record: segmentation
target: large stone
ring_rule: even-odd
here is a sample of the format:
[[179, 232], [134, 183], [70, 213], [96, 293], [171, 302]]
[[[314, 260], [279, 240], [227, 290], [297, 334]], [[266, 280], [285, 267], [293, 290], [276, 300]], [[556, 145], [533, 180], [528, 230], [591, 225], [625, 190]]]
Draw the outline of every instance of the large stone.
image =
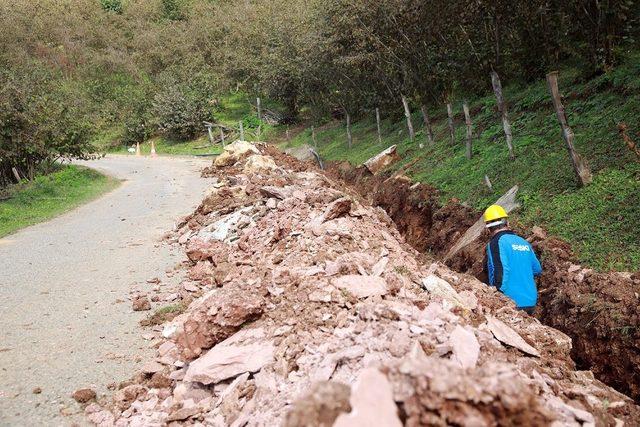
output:
[[263, 311], [264, 299], [250, 289], [223, 288], [219, 290], [212, 290], [192, 304], [192, 308], [188, 312], [175, 319], [176, 329], [174, 339], [183, 357], [192, 359], [200, 355], [202, 351], [209, 348], [234, 334], [244, 324], [259, 317]]
[[395, 162], [399, 160], [399, 156], [397, 154], [397, 145], [393, 145], [365, 162], [364, 165], [373, 175], [377, 175], [379, 173], [388, 166]]
[[95, 400], [96, 396], [97, 396], [95, 391], [89, 388], [82, 388], [84, 389], [79, 389], [75, 391], [72, 395], [73, 399], [77, 401], [79, 403], [86, 403], [90, 401]]
[[393, 395], [391, 387], [386, 377], [381, 372], [374, 368], [366, 368], [361, 373], [352, 389], [350, 401], [352, 410], [349, 414], [341, 414], [334, 423], [334, 427], [368, 427], [373, 426], [398, 427], [402, 425], [397, 413], [397, 407], [393, 399]]
[[274, 353], [274, 344], [265, 338], [263, 329], [257, 329], [244, 329], [214, 347], [203, 356], [191, 363], [185, 375], [185, 381], [198, 382], [206, 385], [214, 384], [247, 372], [257, 372], [264, 366], [273, 361]]
[[277, 166], [273, 159], [270, 157], [259, 155], [251, 155], [247, 160], [243, 169], [243, 173], [257, 173], [277, 169]]
[[147, 296], [138, 296], [133, 299], [132, 303], [132, 307], [133, 311], [147, 311], [151, 309], [151, 304]]
[[387, 294], [388, 291], [386, 282], [384, 278], [376, 276], [348, 275], [333, 278], [333, 284], [339, 289], [343, 289], [358, 298], [366, 298], [372, 296], [381, 296]]
[[453, 353], [453, 359], [459, 363], [463, 369], [472, 368], [476, 366], [479, 357], [480, 349], [480, 345], [473, 332], [469, 331], [458, 324], [451, 334], [448, 342], [452, 349]]
[[328, 205], [323, 214], [321, 222], [325, 222], [339, 217], [347, 214], [351, 210], [352, 202], [350, 198], [343, 197], [332, 202]]
[[285, 419], [284, 427], [305, 427], [309, 426], [324, 427], [329, 427], [333, 425], [337, 417], [343, 413], [347, 413], [351, 411], [351, 407], [349, 403], [350, 393], [350, 387], [346, 384], [330, 381], [321, 381], [312, 385], [308, 392], [294, 402]]
[[445, 280], [432, 274], [422, 280], [423, 287], [432, 294], [439, 296], [454, 305], [467, 309], [470, 309], [466, 305], [464, 300], [460, 297], [456, 290]]
[[539, 357], [541, 356], [537, 349], [528, 344], [520, 335], [500, 320], [492, 316], [487, 316], [487, 324], [489, 329], [497, 340], [512, 347], [516, 348], [527, 354]]
[[214, 160], [214, 167], [224, 167], [233, 165], [241, 159], [251, 154], [260, 154], [259, 150], [252, 144], [248, 142], [239, 140], [226, 146], [223, 153]]

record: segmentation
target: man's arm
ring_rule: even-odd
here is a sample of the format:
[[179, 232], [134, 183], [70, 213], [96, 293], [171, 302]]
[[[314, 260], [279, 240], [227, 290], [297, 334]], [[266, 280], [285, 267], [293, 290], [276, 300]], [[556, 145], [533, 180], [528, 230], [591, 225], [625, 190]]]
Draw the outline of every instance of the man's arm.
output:
[[534, 276], [539, 276], [542, 272], [542, 267], [533, 249], [533, 247], [531, 247], [531, 252], [530, 250], [531, 256], [531, 265]]
[[489, 284], [498, 288], [499, 291], [502, 286], [503, 282], [503, 267], [501, 257], [500, 258], [499, 238], [495, 238], [490, 241], [487, 247], [488, 271], [489, 280]]

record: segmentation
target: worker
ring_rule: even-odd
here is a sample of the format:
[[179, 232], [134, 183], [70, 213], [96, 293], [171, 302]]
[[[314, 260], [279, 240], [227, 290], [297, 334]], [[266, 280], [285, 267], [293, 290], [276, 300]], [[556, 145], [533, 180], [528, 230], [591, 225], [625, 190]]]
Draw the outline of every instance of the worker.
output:
[[513, 300], [518, 308], [532, 315], [537, 302], [537, 290], [534, 276], [538, 276], [542, 271], [540, 263], [529, 242], [516, 234], [509, 228], [508, 215], [504, 208], [498, 205], [492, 205], [484, 212], [484, 223], [491, 233], [491, 239], [486, 248], [485, 268], [490, 286], [494, 286], [501, 292]]

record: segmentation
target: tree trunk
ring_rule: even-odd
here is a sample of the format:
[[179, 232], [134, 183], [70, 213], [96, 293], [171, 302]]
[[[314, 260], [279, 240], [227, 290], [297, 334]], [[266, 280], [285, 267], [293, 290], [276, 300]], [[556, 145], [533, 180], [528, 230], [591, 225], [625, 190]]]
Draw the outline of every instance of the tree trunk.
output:
[[11, 169], [14, 176], [18, 184], [19, 183], [21, 182], [21, 178], [16, 168], [14, 167], [11, 168]]
[[378, 141], [381, 145], [382, 142], [381, 131], [381, 124], [380, 113], [379, 108], [376, 108], [376, 117], [377, 127]]
[[350, 115], [346, 110], [346, 124], [347, 136], [348, 148], [351, 149], [352, 145], [351, 120]]
[[411, 115], [408, 103], [405, 96], [403, 95], [402, 94], [401, 98], [404, 109], [405, 116], [406, 118], [409, 135], [411, 141], [412, 143], [415, 139], [415, 135], [413, 126], [411, 118]]
[[450, 134], [451, 144], [455, 146], [455, 131], [452, 107], [450, 103], [446, 103], [448, 118], [448, 126]]
[[463, 105], [466, 127], [466, 155], [467, 159], [471, 159], [473, 154], [472, 151], [472, 140], [473, 136], [472, 133], [472, 123], [470, 115], [469, 108], [467, 102], [464, 102]]
[[311, 126], [312, 141], [315, 148], [317, 149], [317, 144], [315, 128], [314, 126]]
[[548, 85], [552, 98], [554, 107], [561, 126], [563, 139], [565, 140], [567, 147], [578, 182], [581, 187], [591, 183], [592, 179], [591, 173], [585, 161], [576, 151], [574, 147], [574, 134], [568, 123], [565, 110], [561, 100], [561, 96], [558, 87], [558, 72], [554, 71], [546, 75]]
[[244, 122], [240, 121], [239, 122], [240, 140], [243, 141], [245, 140], [244, 135], [244, 130], [243, 123]]
[[262, 120], [261, 107], [261, 100], [258, 96], [257, 99], [257, 117], [260, 122]]
[[491, 71], [491, 77], [493, 89], [497, 100], [497, 105], [500, 112], [507, 144], [509, 152], [509, 158], [513, 160], [515, 157], [512, 140], [512, 135], [510, 123], [508, 117], [508, 111], [506, 103], [503, 95], [501, 82], [498, 75], [495, 71]]
[[428, 112], [426, 106], [422, 105], [421, 110], [424, 122], [428, 144], [432, 145], [434, 141], [433, 138], [433, 134], [429, 116], [428, 117]]

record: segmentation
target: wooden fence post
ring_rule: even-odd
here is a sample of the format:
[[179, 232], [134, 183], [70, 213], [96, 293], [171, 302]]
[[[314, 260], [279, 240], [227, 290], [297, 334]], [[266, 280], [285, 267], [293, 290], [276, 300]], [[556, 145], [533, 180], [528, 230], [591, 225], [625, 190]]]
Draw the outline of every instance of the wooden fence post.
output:
[[14, 176], [17, 182], [19, 183], [21, 182], [21, 178], [16, 168], [14, 167], [11, 168], [11, 169]]
[[591, 183], [592, 179], [592, 175], [585, 161], [576, 151], [573, 143], [574, 139], [574, 134], [568, 123], [565, 110], [561, 100], [561, 96], [559, 92], [558, 83], [558, 72], [554, 71], [546, 75], [548, 85], [556, 112], [559, 121], [562, 129], [562, 136], [566, 143], [567, 147], [578, 182], [581, 187]]
[[472, 151], [472, 140], [473, 136], [472, 131], [472, 122], [469, 110], [468, 103], [465, 101], [463, 104], [463, 108], [464, 112], [466, 127], [466, 155], [467, 159], [471, 159], [473, 154]]
[[411, 118], [411, 115], [408, 103], [405, 96], [401, 94], [401, 98], [404, 109], [405, 116], [406, 118], [409, 135], [411, 141], [412, 143], [415, 139], [415, 135], [413, 126]]
[[513, 160], [515, 157], [512, 139], [513, 141], [510, 123], [508, 117], [508, 109], [503, 95], [501, 82], [497, 72], [493, 71], [492, 70], [491, 75], [492, 84], [495, 96], [496, 96], [497, 104], [501, 117], [504, 131], [509, 152], [509, 158]]
[[311, 126], [312, 139], [314, 147], [317, 149], [317, 144], [315, 128], [314, 126]]
[[450, 134], [451, 144], [455, 146], [455, 131], [452, 107], [450, 103], [446, 103], [448, 118], [448, 126]]
[[376, 117], [377, 127], [378, 141], [381, 145], [382, 142], [381, 131], [381, 126], [380, 113], [379, 108], [376, 108]]
[[211, 124], [207, 124], [206, 127], [207, 127], [208, 135], [209, 140], [212, 145], [214, 144], [214, 139], [212, 131], [212, 126]]
[[244, 131], [243, 122], [241, 121], [239, 121], [240, 139], [242, 141], [244, 141]]
[[290, 141], [290, 137], [289, 128], [287, 125], [286, 132], [286, 137], [287, 141]]
[[262, 120], [261, 109], [261, 101], [260, 97], [257, 97], [257, 117], [260, 122]]
[[485, 174], [484, 179], [485, 183], [491, 192], [493, 192], [493, 187], [491, 182], [488, 176], [488, 175]]
[[225, 138], [224, 131], [221, 126], [220, 128], [219, 126], [221, 142], [223, 147], [225, 147]]
[[349, 112], [345, 110], [346, 116], [346, 124], [347, 136], [348, 148], [351, 149], [352, 145], [352, 141], [351, 124], [351, 120]]
[[431, 125], [430, 120], [427, 109], [425, 105], [422, 105], [421, 108], [427, 139], [429, 145], [432, 145], [434, 141], [433, 138], [433, 134]]

